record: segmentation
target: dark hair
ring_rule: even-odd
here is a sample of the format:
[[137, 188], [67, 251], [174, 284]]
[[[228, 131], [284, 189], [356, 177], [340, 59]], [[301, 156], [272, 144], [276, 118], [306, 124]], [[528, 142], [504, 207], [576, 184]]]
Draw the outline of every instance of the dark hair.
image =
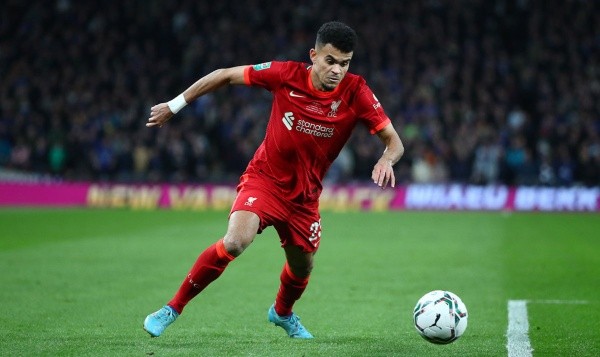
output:
[[316, 46], [323, 46], [327, 44], [330, 44], [342, 52], [347, 53], [353, 52], [357, 39], [357, 34], [352, 28], [341, 22], [336, 21], [332, 21], [323, 24], [317, 32], [316, 41]]

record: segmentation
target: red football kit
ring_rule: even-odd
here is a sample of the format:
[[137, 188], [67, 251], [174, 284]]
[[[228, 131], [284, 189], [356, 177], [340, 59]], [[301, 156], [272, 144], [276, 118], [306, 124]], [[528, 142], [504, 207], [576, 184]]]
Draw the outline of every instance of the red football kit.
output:
[[[315, 89], [310, 79], [311, 67], [298, 62], [269, 62], [247, 67], [245, 71], [245, 81], [247, 85], [263, 87], [273, 93], [273, 103], [265, 137], [241, 178], [236, 199], [230, 212], [242, 210], [254, 212], [260, 219], [259, 233], [271, 224], [277, 231], [283, 246], [298, 246], [305, 252], [315, 252], [318, 248], [321, 236], [321, 226], [318, 205], [324, 175], [347, 141], [353, 129], [359, 121], [363, 122], [372, 133], [376, 133], [390, 123], [379, 102], [361, 77], [348, 73], [333, 92], [322, 92]], [[189, 301], [219, 276], [235, 257], [228, 254], [222, 239], [202, 252], [178, 291], [168, 304], [180, 314]], [[290, 316], [295, 301], [299, 299], [308, 284], [309, 277], [295, 276], [286, 261], [280, 277], [281, 283], [274, 306], [275, 312], [281, 316]]]
[[310, 78], [311, 66], [297, 62], [277, 62], [273, 61], [246, 67], [244, 80], [247, 85], [263, 87], [273, 93], [273, 103], [265, 137], [241, 178], [238, 188], [238, 194], [231, 211], [243, 210], [255, 212], [261, 219], [260, 231], [272, 224], [280, 236], [282, 246], [298, 245], [308, 252], [315, 251], [320, 241], [321, 231], [318, 202], [322, 189], [322, 181], [328, 169], [347, 141], [358, 122], [363, 122], [373, 135], [391, 122], [380, 103], [362, 77], [348, 73], [333, 91], [325, 92], [315, 89]]

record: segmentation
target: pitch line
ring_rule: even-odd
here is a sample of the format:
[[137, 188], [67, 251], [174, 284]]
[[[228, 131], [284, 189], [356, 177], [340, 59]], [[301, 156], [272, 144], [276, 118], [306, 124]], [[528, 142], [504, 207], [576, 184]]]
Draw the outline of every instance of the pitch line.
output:
[[579, 305], [588, 304], [589, 302], [590, 301], [582, 300], [532, 300], [527, 302], [530, 303], [551, 304], [570, 304]]
[[508, 357], [531, 357], [533, 349], [532, 349], [528, 334], [529, 326], [527, 312], [527, 300], [508, 300], [508, 318], [507, 343]]
[[528, 303], [555, 304], [587, 304], [590, 302], [583, 300], [535, 300], [531, 301], [525, 300], [508, 300], [508, 318], [507, 343], [508, 357], [532, 357], [533, 350], [530, 342], [528, 333], [529, 329], [527, 306]]

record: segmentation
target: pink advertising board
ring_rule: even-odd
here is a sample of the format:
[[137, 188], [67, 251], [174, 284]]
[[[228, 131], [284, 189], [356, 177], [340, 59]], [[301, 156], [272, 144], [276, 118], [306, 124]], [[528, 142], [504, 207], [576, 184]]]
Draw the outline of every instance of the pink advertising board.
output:
[[[384, 190], [368, 185], [345, 186], [336, 185], [324, 187], [320, 204], [322, 210], [342, 211], [353, 210], [372, 210], [376, 211], [389, 210], [494, 211], [545, 211], [568, 212], [600, 212], [600, 188], [569, 187], [564, 188], [451, 185], [410, 185]], [[0, 207], [103, 207], [145, 209], [165, 208], [198, 210], [215, 209], [229, 209], [236, 195], [235, 185], [177, 185], [72, 183], [28, 183], [0, 182]]]

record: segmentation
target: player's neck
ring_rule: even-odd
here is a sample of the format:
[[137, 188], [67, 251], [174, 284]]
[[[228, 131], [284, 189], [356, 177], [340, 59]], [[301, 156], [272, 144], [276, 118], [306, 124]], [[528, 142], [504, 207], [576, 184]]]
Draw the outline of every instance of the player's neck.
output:
[[315, 94], [319, 97], [328, 97], [332, 95], [338, 91], [339, 85], [334, 88], [333, 90], [329, 90], [325, 88], [314, 71], [311, 69], [309, 73], [308, 85], [313, 92]]
[[315, 72], [311, 70], [310, 74], [310, 78], [312, 85], [312, 86], [316, 91], [326, 93], [331, 92], [330, 90], [326, 90], [318, 78]]

